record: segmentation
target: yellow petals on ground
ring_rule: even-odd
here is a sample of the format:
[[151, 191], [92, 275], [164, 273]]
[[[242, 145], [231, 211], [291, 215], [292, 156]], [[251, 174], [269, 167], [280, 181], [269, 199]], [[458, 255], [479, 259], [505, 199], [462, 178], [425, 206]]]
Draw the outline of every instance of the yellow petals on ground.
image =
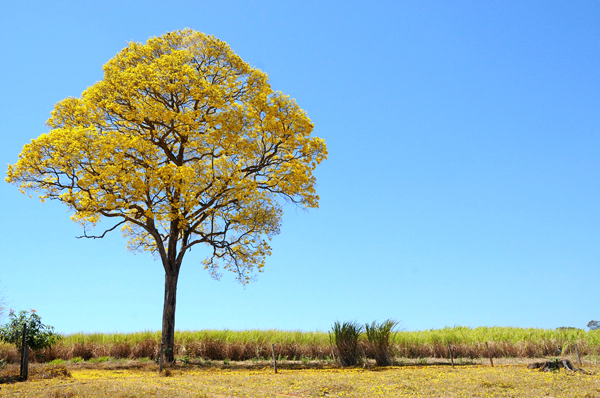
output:
[[[71, 369], [72, 378], [63, 378], [1, 385], [0, 395], [20, 397], [348, 397], [538, 397], [546, 396], [559, 397], [600, 397], [600, 376], [594, 374], [588, 375], [564, 371], [548, 373], [527, 369], [525, 365], [507, 365], [494, 367], [475, 365], [464, 365], [453, 368], [446, 365], [412, 366], [366, 369], [304, 369], [298, 370], [284, 369], [275, 374], [269, 366], [252, 369], [225, 369], [188, 365], [169, 369], [170, 376], [159, 375], [154, 369]], [[587, 366], [586, 370], [598, 373], [600, 366]]]

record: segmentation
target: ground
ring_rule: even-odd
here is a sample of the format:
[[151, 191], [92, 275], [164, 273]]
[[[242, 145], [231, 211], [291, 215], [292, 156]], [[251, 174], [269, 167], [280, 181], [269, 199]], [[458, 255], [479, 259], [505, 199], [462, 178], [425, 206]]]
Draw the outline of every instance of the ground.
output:
[[86, 363], [59, 365], [32, 365], [30, 381], [18, 383], [9, 377], [18, 373], [18, 367], [12, 364], [4, 368], [0, 396], [15, 397], [112, 397], [122, 398], [145, 397], [375, 397], [600, 397], [600, 365], [584, 365], [589, 374], [581, 374], [562, 370], [554, 373], [528, 369], [525, 363], [518, 361], [498, 361], [493, 368], [487, 363], [462, 362], [453, 367], [447, 364], [422, 361], [384, 368], [373, 367], [342, 369], [323, 362], [281, 364], [276, 375], [268, 362], [179, 364], [165, 370], [159, 375], [157, 366], [152, 362], [125, 361], [90, 364]]

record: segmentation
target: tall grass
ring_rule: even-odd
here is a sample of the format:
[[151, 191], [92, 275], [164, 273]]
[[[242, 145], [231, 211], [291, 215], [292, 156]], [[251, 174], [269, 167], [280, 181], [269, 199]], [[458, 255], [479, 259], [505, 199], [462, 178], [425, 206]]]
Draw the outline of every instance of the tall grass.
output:
[[[175, 341], [180, 344], [209, 340], [224, 343], [235, 343], [258, 342], [286, 344], [291, 343], [302, 345], [315, 344], [319, 345], [328, 343], [328, 334], [324, 332], [283, 331], [274, 329], [268, 330], [240, 330], [219, 330], [181, 331], [175, 331]], [[69, 344], [83, 344], [87, 343], [102, 344], [126, 343], [135, 344], [150, 340], [160, 343], [161, 337], [161, 332], [157, 331], [142, 331], [144, 332], [107, 334], [101, 333], [77, 333], [63, 336], [63, 341]]]
[[[536, 357], [557, 356], [559, 348], [567, 356], [573, 352], [576, 343], [582, 355], [600, 355], [600, 331], [535, 329], [531, 328], [489, 327], [472, 328], [458, 326], [422, 331], [398, 331], [389, 333], [389, 342], [395, 356], [408, 358], [431, 357], [447, 357], [447, 344], [451, 344], [455, 357], [476, 358], [487, 356], [485, 343], [488, 342], [491, 353], [496, 357]], [[243, 360], [271, 357], [271, 343], [275, 343], [275, 353], [278, 358], [293, 359], [307, 358], [324, 359], [331, 357], [332, 349], [328, 332], [312, 332], [269, 330], [203, 330], [199, 331], [176, 331], [175, 336], [175, 355], [194, 359], [219, 360]], [[52, 348], [32, 353], [32, 361], [50, 361], [57, 358], [67, 360], [77, 357], [85, 359], [104, 357], [123, 358], [152, 358], [156, 356], [160, 341], [160, 332], [145, 331], [134, 333], [77, 333], [63, 336], [62, 340]], [[0, 343], [0, 359], [13, 363], [19, 361], [19, 355], [14, 346]], [[367, 357], [375, 358], [373, 352], [366, 350]]]
[[341, 323], [336, 321], [329, 336], [331, 345], [335, 347], [339, 361], [342, 366], [353, 366], [357, 364], [360, 358], [359, 345], [359, 339], [364, 327], [356, 322], [347, 322]]
[[398, 325], [398, 322], [394, 320], [389, 319], [380, 324], [376, 323], [375, 321], [371, 324], [365, 324], [365, 330], [369, 345], [371, 356], [375, 359], [378, 366], [391, 366], [393, 357], [390, 341], [390, 337], [394, 328]]
[[566, 354], [574, 353], [574, 345], [578, 343], [578, 348], [583, 355], [600, 354], [600, 331], [585, 331], [581, 329], [545, 329], [502, 327], [483, 327], [473, 328], [457, 326], [449, 328], [407, 332], [401, 331], [394, 333], [391, 339], [400, 356], [412, 358], [419, 357], [447, 357], [447, 344], [452, 344], [454, 356], [461, 357], [475, 358], [487, 355], [485, 345], [487, 341], [493, 355], [497, 357], [535, 357], [554, 356], [558, 354], [559, 350]]

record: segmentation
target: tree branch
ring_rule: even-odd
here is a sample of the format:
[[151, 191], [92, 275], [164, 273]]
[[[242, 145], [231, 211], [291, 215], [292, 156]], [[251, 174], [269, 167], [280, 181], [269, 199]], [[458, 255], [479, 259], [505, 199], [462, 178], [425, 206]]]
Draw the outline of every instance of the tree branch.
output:
[[85, 238], [102, 239], [107, 233], [112, 231], [119, 226], [127, 222], [127, 220], [125, 220], [120, 222], [111, 228], [105, 231], [104, 232], [102, 235], [98, 236], [88, 236], [85, 231], [85, 228], [84, 230], [84, 234], [85, 235], [76, 237], [78, 239]]

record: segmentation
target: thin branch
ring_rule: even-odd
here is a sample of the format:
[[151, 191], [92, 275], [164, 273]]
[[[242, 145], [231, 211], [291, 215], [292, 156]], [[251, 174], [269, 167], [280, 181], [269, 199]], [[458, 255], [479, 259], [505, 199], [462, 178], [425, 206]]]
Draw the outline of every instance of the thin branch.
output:
[[84, 230], [84, 234], [85, 235], [76, 237], [77, 239], [84, 238], [102, 239], [107, 233], [112, 231], [119, 226], [127, 222], [127, 220], [125, 220], [120, 222], [111, 228], [105, 231], [104, 232], [102, 235], [98, 236], [88, 236], [85, 231], [85, 228]]

